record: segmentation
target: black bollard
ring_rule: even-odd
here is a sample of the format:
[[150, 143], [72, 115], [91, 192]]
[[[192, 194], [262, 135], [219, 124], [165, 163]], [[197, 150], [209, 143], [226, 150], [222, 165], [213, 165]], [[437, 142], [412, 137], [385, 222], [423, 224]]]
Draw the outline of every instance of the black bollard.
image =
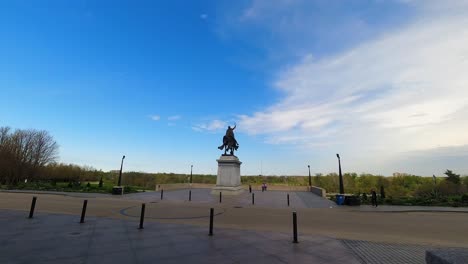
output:
[[252, 203], [254, 206], [255, 202], [255, 193], [252, 193]]
[[250, 184], [249, 187], [249, 193], [252, 193], [252, 188]]
[[220, 192], [219, 195], [219, 203], [222, 203], [222, 192]]
[[165, 190], [161, 189], [161, 200], [163, 200], [163, 195], [164, 191]]
[[289, 208], [290, 203], [289, 194], [287, 194], [287, 204]]
[[213, 236], [213, 225], [214, 209], [212, 208], [210, 208], [210, 219], [209, 232], [209, 236]]
[[35, 208], [37, 197], [34, 196], [32, 200], [31, 208], [30, 211], [29, 218], [33, 218]]
[[143, 203], [141, 209], [140, 222], [139, 229], [143, 229], [144, 218], [145, 212], [145, 203]]
[[189, 190], [189, 201], [191, 201], [191, 190]]
[[83, 206], [81, 216], [80, 223], [84, 223], [85, 217], [87, 205], [87, 202], [89, 201], [85, 200], [84, 199]]
[[298, 243], [297, 226], [297, 216], [296, 212], [293, 212], [293, 243]]

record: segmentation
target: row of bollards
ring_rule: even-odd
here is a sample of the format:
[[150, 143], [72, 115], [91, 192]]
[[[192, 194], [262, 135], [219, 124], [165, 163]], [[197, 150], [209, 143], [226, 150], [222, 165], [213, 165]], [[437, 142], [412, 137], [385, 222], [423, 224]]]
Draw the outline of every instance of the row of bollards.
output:
[[[255, 202], [255, 192], [254, 194], [249, 186], [249, 191], [252, 195], [252, 203], [254, 206]], [[193, 191], [189, 190], [188, 199], [188, 201], [192, 201], [192, 192]], [[164, 198], [164, 191], [162, 188], [160, 194], [160, 199], [163, 200]], [[290, 204], [290, 196], [288, 192], [287, 197], [287, 205], [289, 208]], [[222, 203], [222, 192], [219, 192], [219, 203]], [[33, 211], [33, 208], [32, 209]]]
[[[297, 214], [294, 210], [293, 215], [293, 243], [298, 243], [297, 220]], [[141, 208], [140, 221], [138, 230], [144, 229], [144, 225], [145, 211], [146, 204], [142, 202]], [[209, 227], [209, 236], [213, 236], [214, 211], [214, 208], [210, 208]], [[85, 218], [88, 200], [84, 200], [81, 214], [80, 223], [85, 223]], [[34, 196], [32, 200], [29, 216], [30, 219], [33, 218], [35, 208], [37, 199], [38, 198]], [[252, 204], [256, 203], [255, 202], [255, 195], [256, 194], [252, 193]], [[222, 198], [222, 194], [220, 191], [220, 203]], [[189, 201], [191, 198], [191, 191], [189, 194]], [[288, 195], [288, 207], [289, 205], [289, 193]], [[161, 193], [161, 199], [163, 198], [162, 191]]]

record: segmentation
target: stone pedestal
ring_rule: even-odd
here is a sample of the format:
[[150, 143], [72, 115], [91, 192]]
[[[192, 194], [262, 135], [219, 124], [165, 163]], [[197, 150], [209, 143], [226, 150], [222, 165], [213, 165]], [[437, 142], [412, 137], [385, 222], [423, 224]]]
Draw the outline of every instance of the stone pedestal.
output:
[[242, 164], [236, 156], [228, 155], [223, 155], [217, 160], [218, 164], [217, 182], [211, 193], [218, 196], [220, 191], [225, 195], [236, 195], [242, 193], [243, 189], [241, 185], [240, 170], [240, 165]]

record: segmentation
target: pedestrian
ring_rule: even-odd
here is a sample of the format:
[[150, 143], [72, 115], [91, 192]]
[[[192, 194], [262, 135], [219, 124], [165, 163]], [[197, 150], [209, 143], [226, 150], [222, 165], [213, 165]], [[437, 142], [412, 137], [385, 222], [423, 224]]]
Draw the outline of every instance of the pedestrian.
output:
[[372, 198], [372, 206], [378, 207], [376, 206], [378, 206], [377, 199], [377, 195], [374, 189], [373, 188], [371, 192]]

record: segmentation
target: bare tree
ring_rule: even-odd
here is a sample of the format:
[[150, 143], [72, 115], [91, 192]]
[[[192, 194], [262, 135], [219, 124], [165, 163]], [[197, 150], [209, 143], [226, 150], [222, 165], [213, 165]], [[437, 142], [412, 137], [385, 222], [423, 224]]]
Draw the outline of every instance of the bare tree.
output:
[[40, 169], [46, 165], [56, 160], [58, 152], [58, 145], [52, 137], [47, 131], [27, 130], [17, 130], [12, 133], [9, 127], [0, 127], [0, 182], [15, 183], [25, 178], [33, 178], [37, 176]]

